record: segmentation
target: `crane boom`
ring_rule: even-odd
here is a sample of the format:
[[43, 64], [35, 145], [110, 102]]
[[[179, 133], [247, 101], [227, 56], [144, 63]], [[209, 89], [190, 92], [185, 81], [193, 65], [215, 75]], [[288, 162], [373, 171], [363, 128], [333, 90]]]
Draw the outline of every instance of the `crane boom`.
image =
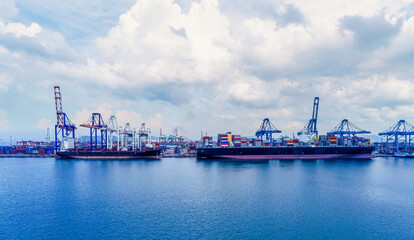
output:
[[[66, 150], [74, 147], [75, 134], [76, 126], [71, 121], [68, 117], [63, 111], [62, 106], [62, 97], [59, 86], [54, 86], [55, 105], [56, 109], [57, 123], [55, 126], [55, 151]], [[62, 140], [63, 142], [65, 138], [66, 140], [66, 145], [62, 150]], [[68, 140], [70, 137], [72, 140]], [[74, 144], [68, 144], [70, 143], [68, 142], [72, 143]]]
[[63, 117], [62, 102], [62, 98], [59, 86], [54, 86], [55, 103], [56, 109], [57, 121], [57, 125], [59, 126], [63, 125], [64, 120]]
[[307, 135], [310, 137], [318, 137], [317, 122], [318, 113], [319, 103], [319, 97], [315, 97], [314, 99], [313, 108], [312, 117], [309, 121], [301, 131], [296, 134], [300, 135]]

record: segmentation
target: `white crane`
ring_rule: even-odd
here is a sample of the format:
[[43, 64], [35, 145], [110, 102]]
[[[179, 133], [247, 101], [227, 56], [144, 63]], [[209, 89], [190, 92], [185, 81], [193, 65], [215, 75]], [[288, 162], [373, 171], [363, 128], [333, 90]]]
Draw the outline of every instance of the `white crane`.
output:
[[117, 137], [118, 144], [117, 145], [117, 149], [119, 152], [119, 148], [120, 142], [119, 144], [120, 138], [120, 134], [116, 117], [114, 116], [116, 115], [111, 115], [107, 123], [107, 131], [109, 132], [108, 147], [110, 149], [112, 149], [113, 145], [113, 138], [112, 134], [113, 132], [117, 132], [118, 136]]

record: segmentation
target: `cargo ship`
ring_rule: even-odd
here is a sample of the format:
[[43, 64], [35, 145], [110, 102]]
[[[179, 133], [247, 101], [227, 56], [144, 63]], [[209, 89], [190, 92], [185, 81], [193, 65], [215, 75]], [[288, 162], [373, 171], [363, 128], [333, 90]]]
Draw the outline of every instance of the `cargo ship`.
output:
[[229, 132], [217, 135], [217, 142], [214, 142], [212, 136], [202, 136], [201, 145], [197, 150], [197, 157], [200, 159], [228, 159], [251, 160], [290, 159], [331, 159], [335, 158], [346, 159], [369, 159], [374, 157], [373, 152], [375, 147], [371, 146], [370, 140], [362, 137], [358, 137], [357, 134], [366, 134], [371, 133], [356, 126], [346, 119], [342, 120], [333, 130], [324, 135], [319, 135], [316, 127], [319, 104], [319, 98], [315, 96], [312, 117], [302, 130], [296, 134], [299, 136], [305, 136], [306, 141], [301, 141], [294, 136], [291, 138], [282, 136], [278, 139], [274, 139], [271, 134], [282, 133], [273, 125], [268, 118], [265, 118], [259, 127], [254, 137], [243, 137]]
[[369, 159], [375, 156], [371, 153], [374, 151], [374, 147], [370, 146], [362, 147], [354, 146], [356, 147], [348, 146], [306, 146], [302, 147], [288, 146], [284, 147], [276, 146], [271, 146], [267, 147], [202, 147], [197, 149], [197, 157], [200, 159], [216, 159], [251, 160], [296, 159], [331, 159], [335, 158], [358, 159]]
[[202, 140], [202, 145], [197, 150], [197, 157], [200, 159], [229, 159], [252, 160], [290, 159], [331, 159], [336, 158], [369, 159], [374, 157], [373, 152], [375, 147], [370, 145], [370, 139], [354, 136], [350, 136], [320, 135], [318, 138], [314, 137], [309, 141], [303, 142], [298, 139], [292, 139], [285, 137], [269, 140], [251, 137], [243, 137], [228, 132], [223, 134], [218, 134], [217, 143], [214, 144], [212, 136], [205, 136]]
[[151, 150], [133, 151], [60, 151], [56, 153], [57, 157], [64, 159], [83, 159], [112, 160], [122, 160], [145, 159], [159, 159], [161, 155], [160, 150], [156, 149], [149, 149]]

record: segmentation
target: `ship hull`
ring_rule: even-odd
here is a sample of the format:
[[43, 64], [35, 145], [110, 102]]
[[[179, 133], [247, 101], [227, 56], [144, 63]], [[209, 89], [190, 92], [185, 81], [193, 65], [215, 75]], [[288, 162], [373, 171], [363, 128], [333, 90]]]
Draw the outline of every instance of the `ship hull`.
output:
[[113, 151], [115, 152], [107, 151], [109, 152], [102, 151], [80, 152], [82, 151], [66, 152], [57, 152], [57, 156], [62, 159], [86, 159], [95, 160], [93, 159], [100, 160], [122, 160], [145, 159], [160, 159], [160, 150], [148, 150], [146, 151]]
[[369, 159], [374, 157], [372, 153], [375, 147], [240, 147], [222, 148], [216, 147], [218, 148], [201, 148], [197, 149], [197, 157], [200, 159], [229, 159], [252, 160], [291, 159], [333, 159], [337, 158], [364, 159]]

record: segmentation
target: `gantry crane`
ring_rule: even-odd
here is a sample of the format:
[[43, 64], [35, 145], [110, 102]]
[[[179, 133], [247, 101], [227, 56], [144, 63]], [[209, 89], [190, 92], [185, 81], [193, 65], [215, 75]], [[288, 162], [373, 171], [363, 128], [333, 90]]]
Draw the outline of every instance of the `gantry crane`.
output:
[[159, 143], [165, 142], [166, 141], [166, 137], [167, 136], [163, 135], [161, 127], [160, 130]]
[[[75, 147], [75, 134], [76, 126], [71, 121], [68, 117], [63, 111], [62, 104], [62, 97], [59, 86], [54, 86], [55, 103], [56, 109], [57, 119], [57, 123], [55, 126], [55, 151], [67, 150]], [[65, 143], [62, 149], [62, 141], [66, 141], [66, 145]], [[61, 135], [61, 139], [59, 138]]]
[[113, 132], [116, 132], [117, 134], [117, 149], [119, 152], [120, 138], [120, 131], [118, 127], [117, 119], [116, 119], [115, 115], [111, 115], [108, 121], [107, 122], [107, 132], [109, 133], [108, 140], [108, 148], [112, 150], [113, 146], [113, 135], [112, 137]]
[[317, 122], [318, 113], [319, 103], [319, 97], [315, 97], [314, 100], [312, 117], [309, 121], [301, 131], [297, 133], [299, 136], [302, 135], [306, 135], [310, 138], [316, 138], [318, 137]]
[[141, 126], [140, 130], [138, 131], [139, 137], [139, 148], [141, 149], [143, 141], [143, 137], [144, 138], [146, 143], [149, 144], [151, 143], [150, 136], [150, 129], [148, 128], [146, 128], [145, 123], [142, 123]]
[[[414, 135], [414, 126], [404, 120], [400, 120], [399, 122], [390, 127], [386, 130], [384, 132], [380, 132], [379, 135], [382, 136], [386, 136], [386, 150], [385, 148], [386, 153], [398, 152], [400, 148], [400, 140], [404, 140], [404, 144], [403, 149], [404, 148], [406, 152], [410, 148], [412, 139]], [[394, 146], [393, 151], [391, 151], [389, 146], [392, 141], [394, 142]]]
[[262, 123], [259, 127], [258, 131], [257, 129], [255, 136], [259, 138], [260, 137], [263, 141], [263, 136], [266, 136], [266, 140], [272, 141], [272, 134], [275, 133], [280, 133], [283, 131], [278, 130], [270, 121], [268, 118], [265, 118]]
[[88, 119], [88, 121], [80, 125], [82, 127], [89, 128], [90, 130], [90, 147], [92, 150], [97, 149], [98, 145], [98, 131], [100, 131], [100, 141], [101, 149], [106, 149], [107, 147], [107, 126], [104, 121], [100, 113], [92, 113], [92, 117]]
[[350, 136], [354, 136], [357, 134], [368, 134], [371, 132], [362, 129], [357, 126], [349, 121], [348, 119], [343, 119], [333, 130], [327, 133], [329, 135], [339, 135], [339, 137], [347, 136], [352, 137]]

